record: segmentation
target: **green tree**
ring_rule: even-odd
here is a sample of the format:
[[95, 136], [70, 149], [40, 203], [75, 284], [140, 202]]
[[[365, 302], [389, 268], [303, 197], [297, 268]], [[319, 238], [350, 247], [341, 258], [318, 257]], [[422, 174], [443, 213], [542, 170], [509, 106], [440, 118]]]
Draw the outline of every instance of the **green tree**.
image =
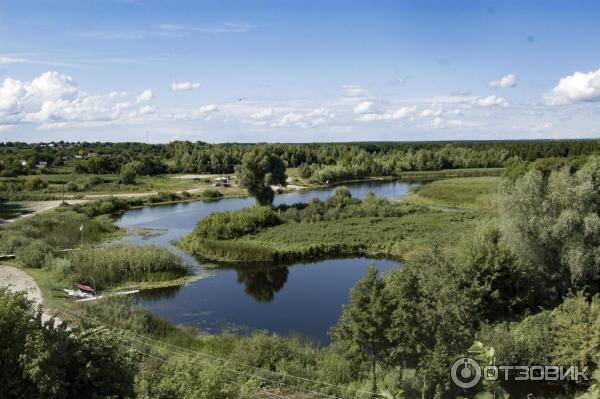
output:
[[119, 177], [119, 182], [123, 184], [135, 184], [141, 166], [139, 162], [135, 161], [126, 164], [121, 167]]
[[111, 332], [104, 329], [77, 329], [68, 331], [65, 326], [54, 327], [54, 319], [42, 323], [41, 309], [35, 311], [31, 302], [27, 300], [23, 294], [16, 294], [0, 289], [0, 398], [65, 398], [88, 397], [93, 398], [132, 397], [135, 368], [128, 354], [120, 349], [123, 344]]
[[448, 373], [454, 360], [463, 354], [463, 348], [467, 347], [472, 340], [474, 329], [478, 323], [475, 295], [463, 282], [449, 257], [443, 254], [434, 246], [433, 250], [414, 259], [405, 268], [391, 272], [386, 277], [386, 290], [392, 302], [391, 326], [387, 335], [390, 342], [389, 360], [391, 364], [416, 368], [418, 388], [424, 396], [437, 398], [448, 397], [453, 388]]
[[350, 293], [350, 303], [343, 306], [342, 314], [338, 323], [332, 330], [332, 335], [335, 341], [346, 344], [349, 356], [371, 362], [372, 383], [371, 392], [377, 392], [376, 366], [378, 360], [385, 360], [386, 354], [390, 347], [390, 342], [387, 337], [388, 330], [391, 322], [390, 318], [391, 310], [390, 302], [385, 293], [385, 283], [378, 276], [378, 271], [374, 265], [370, 265], [365, 275], [352, 289]]
[[546, 288], [545, 296], [549, 298], [548, 305], [557, 304], [570, 289], [587, 288], [596, 293], [600, 282], [600, 193], [600, 158], [593, 157], [574, 175], [568, 166], [548, 173], [533, 169], [505, 189], [500, 202], [503, 229], [512, 249], [520, 259], [528, 264], [542, 286]]
[[477, 299], [473, 305], [478, 309], [479, 319], [489, 321], [495, 321], [522, 314], [529, 306], [535, 308], [534, 295], [535, 276], [529, 273], [510, 249], [496, 221], [491, 221], [479, 225], [474, 233], [467, 236], [459, 244], [456, 258], [454, 262], [465, 289], [471, 290]]
[[286, 185], [287, 176], [285, 172], [285, 165], [280, 157], [263, 149], [248, 152], [243, 157], [242, 164], [236, 167], [236, 173], [241, 187], [247, 189], [250, 195], [254, 196], [259, 205], [271, 205], [274, 198], [274, 193], [271, 187], [273, 185]]

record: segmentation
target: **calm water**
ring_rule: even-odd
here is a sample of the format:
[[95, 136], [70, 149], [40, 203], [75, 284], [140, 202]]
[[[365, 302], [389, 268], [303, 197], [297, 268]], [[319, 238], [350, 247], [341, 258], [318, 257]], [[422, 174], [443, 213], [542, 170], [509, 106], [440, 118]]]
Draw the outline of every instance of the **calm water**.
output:
[[[155, 234], [127, 236], [122, 240], [138, 244], [153, 244], [168, 248], [212, 275], [179, 287], [143, 291], [135, 300], [153, 314], [175, 323], [197, 327], [203, 331], [216, 332], [227, 330], [244, 333], [252, 330], [263, 329], [281, 334], [299, 333], [325, 343], [329, 341], [327, 334], [329, 328], [335, 324], [340, 314], [342, 304], [347, 303], [350, 289], [364, 273], [367, 265], [373, 262], [382, 272], [398, 266], [397, 262], [360, 258], [329, 260], [313, 263], [300, 263], [289, 266], [258, 267], [254, 265], [239, 264], [234, 267], [214, 269], [214, 265], [203, 264], [172, 246], [171, 242], [192, 230], [199, 219], [211, 213], [229, 210], [234, 210], [253, 205], [254, 200], [249, 198], [228, 198], [212, 202], [199, 202], [142, 208], [125, 212], [116, 223], [123, 228], [137, 227], [155, 229]], [[354, 197], [363, 198], [370, 190], [379, 196], [394, 199], [404, 197], [416, 183], [396, 182], [363, 183], [348, 186]], [[277, 195], [275, 199], [275, 205], [305, 202], [312, 198], [328, 199], [334, 188]]]

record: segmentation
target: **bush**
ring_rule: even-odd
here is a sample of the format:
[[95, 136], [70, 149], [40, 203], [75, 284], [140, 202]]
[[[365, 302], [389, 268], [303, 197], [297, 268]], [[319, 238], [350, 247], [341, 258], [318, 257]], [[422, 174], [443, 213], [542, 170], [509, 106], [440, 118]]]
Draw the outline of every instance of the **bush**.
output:
[[52, 253], [52, 248], [42, 240], [37, 239], [32, 241], [28, 244], [22, 247], [17, 250], [17, 259], [23, 262], [26, 266], [34, 268], [39, 268], [43, 266], [46, 256]]
[[71, 192], [75, 192], [79, 191], [79, 187], [76, 183], [72, 182], [68, 182], [66, 185], [66, 191]]
[[298, 167], [298, 173], [300, 177], [306, 179], [310, 178], [312, 174], [312, 171], [309, 164], [304, 163]]
[[202, 191], [201, 196], [203, 198], [210, 199], [214, 199], [223, 197], [223, 195], [220, 191], [211, 189], [207, 189], [207, 190]]
[[154, 203], [169, 202], [178, 200], [180, 198], [178, 194], [173, 192], [160, 192], [156, 194], [148, 197], [147, 200], [150, 203]]
[[27, 189], [32, 191], [36, 190], [40, 190], [46, 188], [49, 184], [44, 180], [38, 177], [36, 177], [32, 179], [27, 181], [26, 186]]
[[126, 164], [121, 168], [119, 176], [119, 182], [123, 184], [135, 184], [139, 169], [139, 162], [131, 162]]
[[218, 240], [223, 239], [231, 239], [255, 232], [262, 228], [278, 225], [284, 221], [268, 206], [255, 206], [257, 207], [247, 208], [234, 212], [223, 212], [210, 215], [200, 220], [193, 232], [201, 238]]
[[104, 181], [101, 177], [97, 176], [92, 176], [89, 180], [88, 184], [91, 186], [96, 186], [104, 183]]
[[108, 197], [110, 198], [103, 199], [93, 202], [81, 205], [77, 205], [73, 208], [78, 212], [82, 213], [90, 217], [106, 214], [112, 214], [129, 209], [131, 205], [141, 205], [142, 201], [139, 199], [125, 199], [118, 197]]
[[17, 249], [26, 245], [31, 242], [31, 238], [27, 237], [23, 232], [17, 231], [2, 230], [0, 233], [0, 253], [9, 254], [15, 253]]

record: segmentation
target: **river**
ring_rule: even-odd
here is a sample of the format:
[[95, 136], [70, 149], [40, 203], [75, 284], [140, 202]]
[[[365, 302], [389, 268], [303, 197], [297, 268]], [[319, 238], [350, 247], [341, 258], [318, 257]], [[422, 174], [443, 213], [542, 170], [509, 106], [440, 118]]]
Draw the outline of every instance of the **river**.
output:
[[[258, 267], [254, 265], [240, 264], [230, 267], [219, 267], [199, 261], [172, 246], [172, 242], [193, 229], [198, 220], [211, 213], [253, 206], [254, 200], [250, 198], [225, 198], [220, 200], [208, 202], [200, 201], [162, 206], [150, 206], [125, 212], [117, 221], [119, 228], [134, 228], [153, 229], [152, 233], [133, 234], [125, 236], [122, 241], [137, 244], [153, 244], [170, 249], [198, 267], [201, 272], [209, 276], [181, 286], [143, 291], [133, 300], [153, 314], [176, 324], [196, 327], [200, 330], [212, 333], [227, 331], [245, 333], [255, 330], [264, 330], [284, 335], [299, 334], [323, 343], [329, 343], [328, 331], [338, 321], [342, 304], [347, 303], [350, 289], [363, 275], [368, 264], [375, 264], [381, 272], [400, 266], [394, 261], [360, 258], [326, 260], [313, 263], [299, 263], [287, 266], [275, 265]], [[389, 182], [364, 182], [347, 186], [354, 197], [363, 198], [370, 190], [378, 196], [394, 199], [403, 198], [417, 183], [393, 181]], [[312, 198], [327, 199], [335, 188], [326, 188], [276, 195], [274, 205], [305, 202]]]

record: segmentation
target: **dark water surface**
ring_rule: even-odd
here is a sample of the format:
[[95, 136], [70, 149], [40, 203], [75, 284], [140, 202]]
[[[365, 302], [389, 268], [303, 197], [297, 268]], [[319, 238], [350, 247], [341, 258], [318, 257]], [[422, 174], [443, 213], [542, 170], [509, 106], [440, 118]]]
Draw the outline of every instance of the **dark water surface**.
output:
[[[153, 314], [174, 323], [197, 327], [208, 332], [218, 332], [228, 330], [244, 333], [254, 330], [262, 329], [281, 334], [299, 333], [325, 343], [329, 341], [327, 331], [336, 323], [341, 311], [341, 305], [348, 302], [350, 288], [362, 277], [368, 264], [375, 264], [382, 272], [398, 266], [397, 262], [362, 258], [327, 260], [314, 263], [299, 263], [287, 266], [261, 266], [238, 264], [234, 267], [214, 269], [214, 265], [206, 265], [173, 247], [170, 243], [193, 229], [198, 220], [211, 213], [252, 206], [255, 201], [250, 198], [227, 198], [211, 202], [195, 202], [162, 206], [152, 206], [128, 211], [119, 218], [116, 224], [123, 228], [138, 228], [157, 229], [154, 233], [126, 236], [123, 241], [139, 244], [155, 244], [172, 250], [212, 275], [176, 288], [145, 290], [135, 300]], [[406, 196], [415, 183], [393, 181], [361, 183], [347, 186], [355, 197], [362, 198], [371, 190], [378, 196], [394, 199]], [[277, 195], [275, 205], [305, 202], [312, 198], [327, 199], [335, 188], [329, 188]]]

